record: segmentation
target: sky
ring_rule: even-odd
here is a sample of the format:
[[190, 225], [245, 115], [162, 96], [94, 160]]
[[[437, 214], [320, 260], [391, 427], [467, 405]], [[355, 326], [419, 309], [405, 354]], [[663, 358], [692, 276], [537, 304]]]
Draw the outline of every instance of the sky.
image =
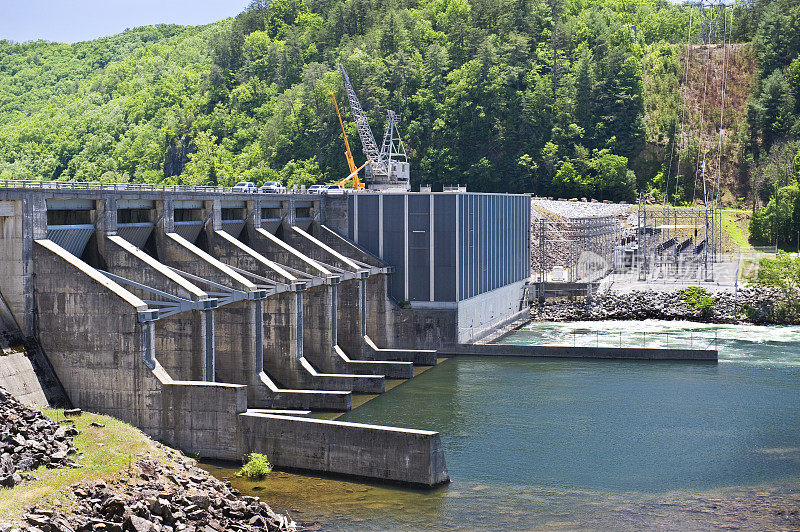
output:
[[0, 0], [0, 38], [20, 42], [40, 39], [59, 42], [72, 43], [120, 33], [127, 28], [164, 23], [187, 25], [202, 25], [237, 15], [249, 4], [249, 0]]

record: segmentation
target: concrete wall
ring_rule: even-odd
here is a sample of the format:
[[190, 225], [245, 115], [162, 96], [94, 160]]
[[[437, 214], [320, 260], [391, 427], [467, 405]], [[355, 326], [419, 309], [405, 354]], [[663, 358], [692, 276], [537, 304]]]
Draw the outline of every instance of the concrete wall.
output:
[[[378, 269], [382, 262], [347, 242], [334, 233], [318, 224], [313, 224], [310, 228], [312, 234], [326, 245], [345, 256], [375, 266], [366, 281], [366, 308], [367, 334], [375, 341], [384, 346], [391, 336], [389, 332], [393, 323], [392, 311], [395, 307], [388, 299], [388, 291], [387, 274]], [[342, 307], [339, 311], [338, 328], [344, 335], [343, 341], [351, 344], [355, 343], [354, 333], [360, 330], [360, 317], [351, 312], [358, 311], [357, 280], [344, 280], [340, 285], [339, 301]], [[283, 232], [286, 242], [313, 259], [333, 266], [354, 274], [362, 269], [353, 263], [345, 261], [285, 226]]]
[[[204, 318], [200, 311], [190, 311], [156, 321], [156, 349], [160, 356], [159, 361], [172, 378], [183, 380], [203, 380], [204, 346]], [[102, 243], [104, 263], [109, 272], [167, 293], [190, 300], [196, 298], [191, 293], [168, 279], [145, 262], [123, 249], [116, 243], [101, 235], [97, 242]], [[126, 285], [127, 289], [142, 299], [159, 299], [151, 293]]]
[[338, 344], [351, 358], [358, 359], [364, 358], [364, 345], [361, 333], [361, 308], [360, 301], [361, 297], [360, 280], [356, 278], [341, 282], [338, 286], [337, 327], [337, 336]]
[[338, 372], [340, 368], [336, 364], [333, 348], [336, 343], [333, 331], [331, 327], [333, 310], [331, 302], [332, 287], [328, 285], [319, 285], [305, 290], [303, 297], [303, 352], [305, 357], [323, 371], [330, 372]]
[[14, 352], [9, 354], [0, 354], [0, 385], [16, 399], [25, 405], [40, 407], [48, 407], [48, 399], [39, 383], [34, 365], [25, 352]]
[[162, 386], [161, 403], [161, 440], [176, 448], [181, 449], [203, 458], [234, 460], [240, 460], [244, 454], [241, 449], [237, 415], [247, 410], [247, 396], [245, 387], [223, 383], [181, 382], [168, 381]]
[[660, 348], [645, 348], [625, 347], [621, 348], [605, 347], [536, 346], [530, 345], [494, 344], [465, 345], [461, 344], [448, 346], [441, 350], [441, 354], [445, 356], [465, 355], [484, 356], [501, 356], [563, 358], [627, 359], [636, 360], [710, 361], [716, 362], [718, 358], [718, 351], [714, 350]]
[[25, 289], [24, 280], [23, 243], [23, 201], [0, 201], [0, 273], [0, 293], [8, 305], [19, 328], [24, 328], [25, 303], [24, 293]]
[[285, 416], [247, 413], [239, 416], [243, 447], [255, 452], [265, 452], [273, 462], [285, 468], [317, 471], [324, 466], [327, 471], [356, 477], [381, 478], [401, 483], [432, 486], [449, 481], [439, 434], [435, 432], [313, 419], [294, 418]]
[[405, 342], [398, 342], [395, 334], [394, 334], [398, 308], [396, 304], [388, 298], [388, 286], [390, 274], [372, 274], [366, 281], [366, 323], [367, 335], [381, 346], [386, 347], [408, 347], [412, 344]]
[[494, 327], [500, 325], [519, 311], [520, 302], [525, 281], [519, 281], [462, 301], [458, 302], [457, 337], [457, 343], [468, 343], [479, 338]]
[[298, 349], [297, 308], [297, 294], [293, 292], [283, 292], [283, 293], [268, 297], [264, 302], [264, 368], [267, 374], [285, 387], [296, 387], [304, 382], [297, 366], [297, 360], [303, 353]]
[[456, 330], [457, 315], [455, 310], [441, 309], [408, 309], [397, 309], [394, 313], [394, 326], [392, 330], [392, 336], [388, 344], [393, 347], [413, 349], [439, 349], [446, 345], [457, 343]]
[[160, 410], [160, 388], [140, 359], [142, 332], [135, 308], [97, 282], [78, 271], [75, 267], [38, 244], [32, 249], [36, 266], [36, 283], [40, 342], [73, 404], [87, 410], [108, 414], [133, 424], [149, 433], [158, 432], [158, 425], [147, 413], [148, 409]]
[[[216, 381], [238, 383], [244, 384], [250, 382], [254, 374], [254, 345], [255, 325], [251, 308], [252, 302], [246, 301], [239, 301], [219, 307], [215, 312]], [[158, 231], [157, 236], [159, 260], [163, 263], [189, 273], [241, 290], [247, 290], [245, 286], [233, 280], [216, 268]]]
[[331, 228], [335, 231], [342, 235], [348, 234], [349, 226], [348, 215], [349, 209], [348, 204], [349, 200], [349, 196], [327, 196], [326, 194], [322, 207], [322, 216], [319, 222], [324, 224]]
[[153, 437], [187, 452], [199, 452], [208, 458], [237, 459], [241, 456], [235, 436], [237, 414], [246, 408], [246, 387], [220, 384], [175, 382], [157, 362], [154, 371], [147, 367], [141, 358], [147, 347], [144, 341], [146, 331], [138, 319], [137, 310], [147, 309], [145, 305], [131, 306], [132, 293], [127, 301], [108, 288], [115, 283], [102, 284], [80, 270], [81, 260], [74, 258], [68, 261], [37, 243], [33, 250], [36, 267], [36, 282], [41, 344], [62, 382], [73, 404], [85, 410], [110, 415], [134, 425]]

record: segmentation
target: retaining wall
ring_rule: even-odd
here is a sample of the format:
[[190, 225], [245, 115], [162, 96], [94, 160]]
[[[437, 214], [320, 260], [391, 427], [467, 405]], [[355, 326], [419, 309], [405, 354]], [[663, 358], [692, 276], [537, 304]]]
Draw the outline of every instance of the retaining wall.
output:
[[503, 344], [460, 344], [445, 346], [439, 351], [442, 356], [470, 355], [479, 356], [503, 356], [526, 357], [614, 359], [647, 360], [700, 361], [710, 361], [717, 362], [719, 353], [715, 350], [661, 348], [611, 347], [589, 347], [543, 346]]
[[239, 416], [243, 446], [254, 451], [267, 453], [271, 460], [282, 467], [303, 470], [320, 470], [323, 466], [327, 471], [356, 477], [379, 478], [407, 484], [433, 486], [449, 481], [439, 434], [435, 432], [323, 420], [253, 413], [248, 412]]

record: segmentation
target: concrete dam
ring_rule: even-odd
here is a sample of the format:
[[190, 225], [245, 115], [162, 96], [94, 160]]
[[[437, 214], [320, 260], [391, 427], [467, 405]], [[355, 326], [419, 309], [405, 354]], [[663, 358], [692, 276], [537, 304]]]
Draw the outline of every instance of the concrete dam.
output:
[[412, 379], [415, 365], [436, 365], [438, 350], [474, 342], [527, 311], [522, 289], [530, 273], [530, 213], [528, 196], [463, 193], [364, 193], [335, 196], [304, 194], [245, 194], [219, 188], [0, 182], [0, 385], [31, 405], [59, 401], [90, 411], [111, 415], [134, 425], [158, 441], [205, 459], [238, 460], [250, 452], [264, 452], [275, 466], [430, 486], [449, 481], [439, 432], [342, 422], [310, 417], [311, 411], [349, 411], [354, 393], [382, 394], [388, 379]]

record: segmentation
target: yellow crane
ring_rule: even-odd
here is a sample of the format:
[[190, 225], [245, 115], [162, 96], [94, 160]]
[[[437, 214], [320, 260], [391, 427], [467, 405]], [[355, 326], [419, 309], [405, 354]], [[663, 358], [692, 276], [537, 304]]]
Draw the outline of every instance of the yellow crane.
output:
[[345, 154], [348, 164], [350, 170], [350, 174], [336, 184], [344, 188], [347, 182], [352, 180], [352, 189], [355, 191], [365, 188], [358, 176], [358, 172], [371, 162], [370, 159], [360, 167], [356, 167], [344, 126], [340, 113], [337, 100], [336, 100], [334, 92], [329, 92], [333, 100], [340, 125], [346, 150], [345, 149]]

